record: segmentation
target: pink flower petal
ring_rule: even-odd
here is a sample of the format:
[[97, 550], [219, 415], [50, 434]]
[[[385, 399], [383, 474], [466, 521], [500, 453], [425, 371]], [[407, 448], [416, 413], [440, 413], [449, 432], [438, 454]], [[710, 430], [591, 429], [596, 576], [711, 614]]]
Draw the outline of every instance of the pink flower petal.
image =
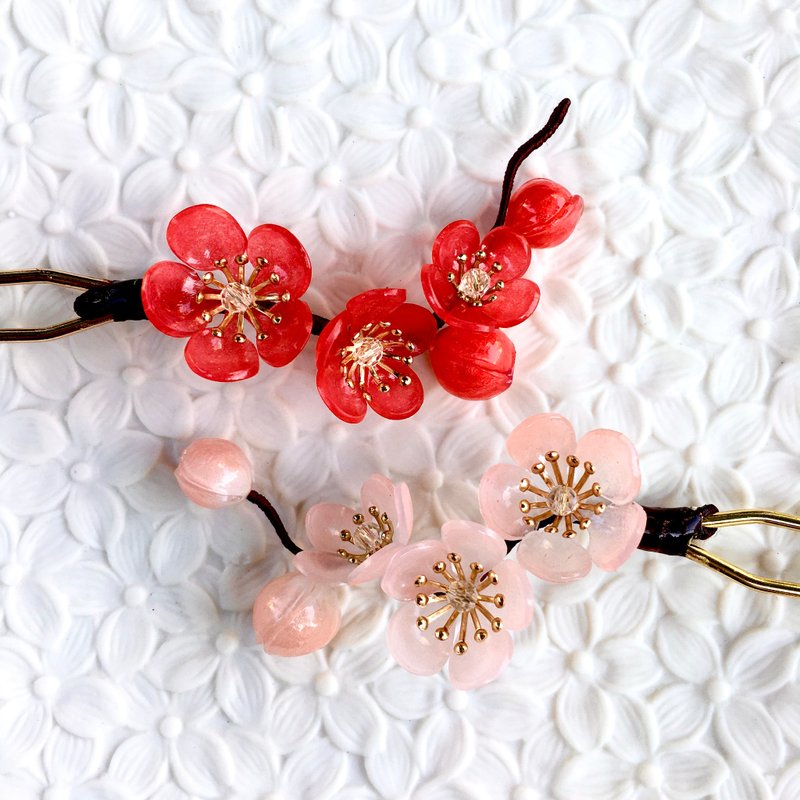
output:
[[468, 690], [480, 687], [495, 679], [502, 671], [511, 658], [513, 651], [513, 643], [511, 635], [506, 631], [491, 632], [485, 642], [469, 642], [467, 652], [462, 655], [452, 654], [449, 660], [448, 671], [451, 684], [457, 689]]
[[293, 565], [295, 569], [314, 581], [325, 584], [336, 584], [347, 583], [354, 568], [347, 560], [334, 553], [309, 550], [296, 554], [293, 560]]
[[367, 516], [369, 507], [373, 505], [377, 506], [380, 511], [387, 513], [394, 526], [393, 542], [406, 543], [409, 539], [413, 523], [413, 508], [410, 493], [405, 483], [394, 484], [387, 478], [381, 475], [373, 475], [362, 485], [361, 494], [361, 501], [363, 513]]
[[520, 630], [528, 626], [533, 618], [534, 596], [529, 577], [525, 570], [518, 564], [513, 561], [507, 559], [492, 567], [498, 578], [496, 590], [504, 596], [505, 602], [503, 608], [497, 611], [497, 615], [502, 619], [503, 627], [508, 630]]
[[174, 216], [168, 225], [166, 237], [170, 247], [177, 257], [186, 263], [199, 269], [211, 270], [216, 269], [215, 262], [223, 258], [232, 265], [236, 256], [246, 253], [247, 237], [235, 219], [227, 212], [213, 205], [196, 205], [183, 210]]
[[432, 564], [445, 559], [447, 551], [443, 543], [436, 540], [427, 540], [406, 547], [394, 556], [385, 572], [381, 585], [382, 590], [390, 596], [400, 600], [413, 600], [419, 591], [414, 582], [417, 576], [422, 575], [433, 578]]
[[618, 569], [629, 557], [640, 543], [644, 530], [647, 517], [643, 508], [634, 502], [621, 506], [608, 506], [603, 514], [593, 517], [589, 531], [590, 538], [588, 548], [589, 553], [594, 563], [603, 570], [610, 571]]
[[591, 461], [596, 471], [594, 478], [601, 486], [603, 496], [616, 505], [623, 505], [629, 503], [636, 497], [641, 485], [641, 476], [637, 451], [632, 442], [620, 432], [604, 429], [599, 429], [587, 433], [578, 443], [576, 455], [581, 462]]
[[358, 585], [373, 580], [382, 576], [392, 559], [405, 545], [393, 542], [371, 555], [361, 564], [354, 568], [348, 581], [349, 585]]
[[188, 365], [195, 373], [206, 379], [223, 382], [231, 382], [245, 379], [257, 374], [259, 367], [259, 359], [255, 345], [248, 340], [240, 343], [234, 341], [235, 326], [230, 326], [223, 331], [222, 337], [217, 337], [207, 328], [192, 335], [187, 342], [184, 353]]
[[537, 462], [544, 460], [544, 453], [554, 450], [564, 457], [575, 453], [577, 445], [576, 437], [572, 426], [567, 419], [557, 413], [542, 413], [526, 419], [513, 430], [507, 441], [507, 449], [512, 459], [522, 466], [529, 468]]
[[342, 543], [340, 532], [344, 529], [352, 529], [354, 509], [337, 504], [329, 503], [320, 503], [313, 506], [308, 510], [305, 520], [306, 535], [314, 549], [323, 552], [336, 554]]
[[274, 291], [281, 292], [289, 292], [292, 299], [297, 299], [305, 293], [311, 281], [312, 269], [308, 254], [299, 240], [288, 229], [272, 224], [265, 224], [259, 226], [252, 231], [247, 241], [247, 252], [251, 262], [257, 266], [259, 257], [265, 259], [267, 264], [254, 281], [254, 285], [269, 279], [270, 274], [275, 273], [279, 278]]
[[486, 569], [490, 569], [505, 558], [507, 551], [505, 543], [501, 536], [488, 528], [478, 523], [462, 520], [447, 521], [442, 527], [442, 542], [448, 552], [454, 552], [460, 554], [464, 564], [475, 562], [481, 563]]
[[519, 481], [529, 473], [518, 465], [506, 464], [496, 464], [488, 469], [481, 479], [479, 490], [479, 501], [481, 513], [487, 525], [505, 538], [514, 539], [521, 538], [531, 530], [523, 521], [523, 515], [519, 508], [519, 503], [525, 496], [519, 489]]
[[415, 675], [432, 675], [440, 671], [446, 662], [451, 651], [448, 643], [438, 641], [431, 632], [420, 632], [416, 625], [417, 607], [412, 603], [405, 603], [390, 619], [387, 630], [387, 644], [390, 653], [400, 666]]
[[591, 571], [592, 560], [586, 549], [575, 539], [564, 538], [558, 533], [549, 534], [542, 531], [533, 531], [524, 538], [518, 547], [517, 560], [526, 569], [541, 579], [555, 583], [567, 583], [585, 576]]

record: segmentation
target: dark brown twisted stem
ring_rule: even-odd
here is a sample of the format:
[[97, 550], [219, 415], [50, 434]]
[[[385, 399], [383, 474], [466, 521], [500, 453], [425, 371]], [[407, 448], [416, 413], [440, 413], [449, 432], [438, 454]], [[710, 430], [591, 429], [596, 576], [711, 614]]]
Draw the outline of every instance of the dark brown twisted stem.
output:
[[556, 106], [544, 127], [517, 149], [509, 161], [505, 173], [502, 186], [502, 191], [497, 216], [493, 227], [502, 226], [505, 222], [514, 182], [519, 167], [530, 154], [539, 148], [555, 133], [562, 123], [571, 104], [569, 99], [565, 98]]
[[295, 554], [302, 552], [302, 548], [295, 544], [291, 538], [277, 511], [271, 503], [265, 496], [254, 490], [251, 490], [246, 499], [252, 503], [262, 511], [274, 529], [281, 543], [290, 553]]

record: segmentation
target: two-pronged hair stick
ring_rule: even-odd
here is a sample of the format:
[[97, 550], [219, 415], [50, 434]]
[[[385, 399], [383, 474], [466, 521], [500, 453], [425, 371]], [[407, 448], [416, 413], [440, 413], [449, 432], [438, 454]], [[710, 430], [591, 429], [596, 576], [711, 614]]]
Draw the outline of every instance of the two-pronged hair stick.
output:
[[302, 351], [312, 333], [319, 336], [316, 349], [317, 387], [324, 402], [342, 421], [361, 422], [368, 408], [389, 419], [404, 419], [414, 414], [423, 404], [423, 387], [413, 368], [414, 359], [428, 351], [434, 372], [445, 390], [465, 399], [488, 399], [512, 385], [515, 347], [502, 330], [522, 323], [533, 313], [539, 301], [539, 286], [523, 277], [531, 264], [531, 249], [552, 247], [568, 239], [583, 212], [583, 199], [545, 178], [530, 180], [513, 193], [513, 184], [521, 163], [556, 132], [571, 105], [566, 98], [557, 105], [545, 126], [515, 152], [507, 165], [495, 224], [483, 239], [472, 222], [460, 220], [448, 224], [433, 242], [431, 262], [420, 269], [422, 288], [432, 311], [407, 301], [405, 289], [377, 288], [352, 297], [332, 320], [314, 314], [302, 299], [312, 280], [311, 262], [302, 244], [289, 230], [274, 224], [259, 225], [248, 236], [231, 215], [216, 206], [198, 205], [179, 212], [167, 226], [167, 242], [178, 260], [153, 263], [141, 280], [111, 281], [43, 269], [0, 272], [0, 284], [44, 282], [85, 290], [74, 302], [76, 318], [58, 325], [27, 329], [0, 329], [0, 341], [13, 342], [52, 339], [112, 321], [148, 319], [162, 333], [187, 340], [184, 352], [189, 367], [202, 377], [217, 381], [239, 381], [257, 374], [261, 360], [273, 367], [286, 366]]
[[403, 667], [418, 675], [436, 674], [447, 662], [450, 681], [459, 689], [475, 688], [495, 678], [512, 655], [511, 632], [531, 623], [534, 599], [526, 570], [545, 581], [564, 583], [583, 578], [595, 566], [607, 571], [617, 570], [637, 548], [696, 561], [753, 590], [800, 597], [800, 584], [751, 574], [699, 545], [722, 528], [754, 522], [800, 530], [800, 517], [759, 509], [720, 511], [713, 505], [672, 508], [643, 507], [634, 501], [642, 483], [637, 452], [625, 435], [611, 430], [592, 430], [578, 440], [570, 423], [559, 414], [545, 413], [526, 419], [510, 434], [506, 446], [513, 462], [491, 466], [480, 481], [479, 498], [483, 524], [458, 519], [443, 524], [441, 538], [410, 543], [414, 513], [408, 487], [376, 474], [362, 485], [359, 508], [327, 503], [311, 506], [305, 521], [305, 549], [298, 546], [267, 497], [252, 490], [252, 469], [244, 453], [230, 441], [210, 439], [196, 441], [184, 451], [175, 474], [187, 497], [206, 507], [220, 507], [248, 499], [264, 512], [284, 547], [293, 555], [293, 570], [267, 584], [254, 603], [253, 623], [266, 652], [280, 656], [302, 655], [325, 646], [338, 631], [341, 611], [337, 583], [354, 585], [379, 579], [386, 594], [402, 602], [387, 626], [388, 650]]

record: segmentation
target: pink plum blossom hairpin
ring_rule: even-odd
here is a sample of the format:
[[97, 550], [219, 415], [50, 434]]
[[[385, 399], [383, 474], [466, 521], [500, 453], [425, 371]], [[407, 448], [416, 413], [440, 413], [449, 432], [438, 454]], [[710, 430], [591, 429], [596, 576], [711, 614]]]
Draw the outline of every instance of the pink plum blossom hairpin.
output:
[[269, 500], [253, 490], [251, 465], [238, 447], [222, 439], [199, 440], [185, 449], [175, 474], [188, 498], [206, 507], [220, 507], [246, 499], [263, 510], [284, 547], [293, 555], [292, 570], [265, 585], [254, 602], [252, 625], [268, 654], [287, 656], [305, 655], [330, 643], [342, 622], [338, 586], [379, 580], [383, 592], [401, 603], [389, 621], [386, 645], [398, 664], [416, 675], [433, 675], [447, 665], [449, 679], [456, 688], [471, 689], [495, 679], [512, 656], [512, 632], [526, 628], [533, 618], [534, 596], [526, 571], [548, 582], [567, 583], [587, 575], [594, 565], [605, 571], [617, 570], [637, 549], [690, 558], [754, 590], [800, 597], [800, 584], [754, 575], [699, 546], [723, 527], [757, 522], [800, 530], [799, 517], [756, 508], [722, 512], [714, 506], [663, 508], [641, 506], [634, 501], [642, 483], [636, 448], [621, 432], [594, 429], [578, 440], [570, 423], [559, 414], [545, 413], [526, 419], [510, 433], [506, 446], [513, 462], [490, 466], [480, 482], [479, 501], [485, 525], [463, 519], [444, 522], [440, 538], [412, 542], [413, 508], [408, 487], [376, 474], [363, 483], [358, 508], [328, 503], [311, 506], [304, 521], [308, 547], [302, 550], [289, 534]]
[[538, 285], [524, 277], [531, 263], [531, 248], [546, 248], [562, 243], [573, 231], [583, 211], [583, 200], [547, 178], [533, 179], [513, 193], [513, 184], [522, 162], [556, 132], [571, 105], [567, 98], [559, 103], [545, 126], [513, 154], [505, 172], [497, 217], [491, 231], [482, 239], [474, 223], [462, 219], [446, 225], [433, 242], [431, 263], [421, 268], [422, 288], [432, 311], [406, 301], [405, 289], [379, 287], [351, 298], [343, 311], [330, 320], [314, 314], [302, 298], [311, 283], [312, 265], [303, 244], [287, 229], [273, 224], [261, 224], [248, 235], [229, 213], [212, 205], [196, 205], [179, 212], [167, 226], [166, 239], [177, 260], [154, 263], [140, 280], [112, 281], [41, 269], [0, 272], [0, 285], [43, 282], [84, 290], [74, 301], [75, 319], [44, 328], [0, 329], [0, 341], [12, 342], [49, 340], [112, 321], [148, 319], [162, 333], [187, 340], [184, 351], [188, 366], [201, 377], [216, 381], [240, 381], [257, 374], [261, 361], [278, 368], [295, 360], [313, 333], [319, 337], [316, 348], [317, 388], [322, 399], [335, 416], [353, 424], [363, 419], [369, 406], [382, 417], [399, 420], [413, 415], [423, 404], [423, 387], [412, 366], [416, 356], [429, 352], [434, 373], [445, 390], [465, 399], [488, 399], [507, 389], [512, 383], [515, 353], [512, 341], [500, 330], [520, 324], [534, 312], [540, 295]]

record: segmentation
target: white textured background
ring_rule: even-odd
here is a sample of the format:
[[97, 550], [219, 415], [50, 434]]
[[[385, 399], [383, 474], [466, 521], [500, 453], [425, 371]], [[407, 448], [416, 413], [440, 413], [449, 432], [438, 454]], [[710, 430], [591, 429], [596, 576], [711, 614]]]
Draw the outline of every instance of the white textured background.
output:
[[[260, 489], [276, 499], [292, 530], [314, 501], [355, 501], [361, 481], [375, 470], [409, 481], [417, 508], [416, 537], [429, 536], [449, 517], [478, 518], [475, 487], [484, 469], [501, 458], [504, 436], [524, 416], [549, 408], [567, 413], [581, 431], [601, 425], [625, 430], [643, 452], [645, 502], [753, 504], [798, 511], [800, 376], [798, 286], [800, 139], [800, 4], [789, 0], [521, 0], [515, 3], [375, 0], [1, 0], [0, 5], [0, 267], [44, 265], [101, 276], [134, 277], [167, 252], [163, 233], [171, 214], [194, 202], [220, 203], [247, 228], [261, 222], [285, 223], [307, 244], [315, 270], [309, 302], [318, 313], [334, 313], [351, 294], [390, 282], [422, 301], [417, 273], [439, 228], [458, 217], [492, 224], [505, 160], [565, 95], [575, 103], [563, 129], [526, 167], [526, 176], [544, 174], [586, 197], [587, 212], [568, 245], [535, 255], [530, 275], [543, 287], [539, 311], [512, 333], [519, 350], [514, 388], [494, 401], [475, 405], [447, 396], [424, 368], [427, 399], [423, 411], [405, 423], [338, 424], [315, 395], [312, 345], [292, 366], [231, 387], [201, 382], [184, 366], [181, 344], [140, 323], [112, 325], [62, 342], [0, 348], [0, 796], [3, 800], [392, 799], [800, 798], [799, 601], [757, 596], [689, 563], [636, 553], [623, 571], [557, 590], [540, 587], [537, 616], [499, 682], [469, 694], [451, 691], [443, 678], [413, 679], [392, 665], [382, 643], [389, 604], [369, 587], [350, 592], [344, 629], [327, 652], [290, 662], [264, 657], [252, 643], [248, 608], [259, 586], [287, 563], [267, 526], [249, 507], [208, 514], [187, 505], [170, 474], [181, 447], [200, 435], [229, 436], [250, 449]], [[800, 540], [785, 533], [738, 530], [725, 532], [726, 551], [751, 565], [800, 579]], [[7, 325], [66, 313], [65, 293], [16, 289], [0, 291], [0, 318]]]

